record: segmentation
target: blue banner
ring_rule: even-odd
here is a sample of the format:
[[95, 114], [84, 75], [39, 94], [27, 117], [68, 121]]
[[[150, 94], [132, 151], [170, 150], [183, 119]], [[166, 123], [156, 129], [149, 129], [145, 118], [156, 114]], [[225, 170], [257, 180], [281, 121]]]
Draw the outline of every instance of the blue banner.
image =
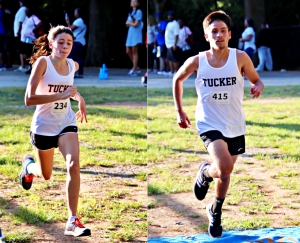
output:
[[291, 227], [287, 228], [271, 228], [255, 230], [235, 231], [224, 231], [222, 237], [216, 239], [212, 238], [207, 234], [200, 234], [185, 236], [184, 235], [173, 237], [151, 238], [148, 239], [148, 243], [196, 243], [194, 242], [201, 243], [215, 243], [213, 242], [222, 243], [300, 243], [300, 227]]

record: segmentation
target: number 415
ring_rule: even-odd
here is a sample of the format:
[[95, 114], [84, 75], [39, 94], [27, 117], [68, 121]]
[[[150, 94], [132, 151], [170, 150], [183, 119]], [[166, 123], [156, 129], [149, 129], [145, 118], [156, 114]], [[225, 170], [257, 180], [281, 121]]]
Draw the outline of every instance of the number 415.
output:
[[216, 93], [211, 97], [214, 98], [216, 100], [226, 100], [228, 98], [228, 94], [226, 93], [221, 94], [223, 93], [216, 94], [218, 93]]

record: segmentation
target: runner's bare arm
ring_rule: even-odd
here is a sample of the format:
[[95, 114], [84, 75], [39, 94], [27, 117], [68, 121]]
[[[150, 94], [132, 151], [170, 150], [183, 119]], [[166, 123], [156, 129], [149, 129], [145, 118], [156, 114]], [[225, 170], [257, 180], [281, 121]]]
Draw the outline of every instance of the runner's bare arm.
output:
[[75, 71], [78, 71], [79, 67], [79, 66], [78, 62], [74, 61], [75, 65]]
[[87, 122], [86, 111], [86, 106], [84, 98], [81, 96], [79, 92], [77, 92], [74, 97], [71, 98], [77, 101], [78, 101], [78, 106], [79, 110], [75, 113], [77, 121], [79, 118], [81, 123], [82, 123], [84, 119], [87, 123], [88, 121]]
[[253, 98], [258, 98], [263, 91], [264, 89], [264, 85], [259, 76], [257, 72], [254, 67], [253, 63], [249, 57], [245, 52], [237, 50], [237, 60], [239, 68], [240, 69], [242, 74], [245, 74], [252, 86], [249, 93], [253, 95]]
[[29, 78], [25, 95], [25, 105], [28, 106], [50, 103], [55, 101], [69, 98], [75, 95], [78, 89], [74, 86], [69, 88], [63, 92], [49, 95], [38, 95], [36, 94], [36, 90], [41, 79], [46, 70], [47, 66], [46, 61], [44, 58], [39, 58], [33, 65], [31, 74]]
[[173, 79], [173, 97], [174, 99], [175, 109], [177, 112], [177, 119], [178, 125], [182, 128], [188, 128], [191, 124], [191, 123], [188, 117], [184, 111], [183, 112], [182, 104], [183, 86], [183, 82], [191, 75], [195, 72], [197, 72], [198, 67], [199, 59], [198, 55], [191, 57], [188, 59], [186, 61], [180, 68], [176, 74]]
[[[79, 118], [80, 120], [81, 124], [82, 123], [84, 119], [87, 123], [88, 121], [87, 122], [86, 111], [86, 106], [84, 98], [81, 96], [79, 92], [78, 92], [72, 97], [70, 97], [74, 100], [78, 101], [78, 106], [79, 110], [76, 114], [77, 121]], [[77, 71], [79, 67], [78, 63], [76, 61], [75, 63], [75, 70]]]

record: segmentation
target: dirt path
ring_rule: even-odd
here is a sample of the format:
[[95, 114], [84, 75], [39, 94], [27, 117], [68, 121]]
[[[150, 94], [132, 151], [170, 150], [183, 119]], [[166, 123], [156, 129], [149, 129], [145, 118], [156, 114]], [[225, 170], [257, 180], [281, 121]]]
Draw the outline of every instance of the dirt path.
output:
[[[278, 186], [278, 182], [271, 176], [278, 173], [278, 171], [274, 171], [263, 166], [263, 162], [252, 157], [259, 152], [267, 152], [277, 154], [277, 149], [254, 149], [248, 149], [246, 154], [239, 158], [235, 166], [235, 174], [243, 174], [253, 176], [253, 181], [259, 183], [259, 192], [264, 193], [267, 201], [273, 203], [273, 208], [270, 213], [266, 214], [258, 212], [251, 215], [239, 211], [239, 207], [249, 205], [248, 200], [243, 200], [236, 205], [230, 205], [225, 201], [223, 209], [223, 217], [238, 219], [251, 219], [254, 217], [267, 216], [271, 223], [270, 227], [281, 227], [290, 226], [291, 220], [295, 220], [292, 222], [300, 227], [300, 220], [294, 217], [299, 212], [300, 204], [300, 198], [299, 194], [295, 197], [289, 197], [291, 191], [284, 190]], [[154, 195], [150, 196], [148, 200], [156, 201], [156, 205], [153, 209], [148, 209], [148, 220], [149, 224], [148, 233], [149, 238], [168, 236], [189, 235], [205, 233], [208, 231], [199, 225], [208, 224], [205, 208], [208, 203], [213, 202], [214, 194], [211, 188], [203, 201], [198, 201], [194, 196], [191, 187], [191, 192], [185, 193]], [[191, 162], [190, 167], [180, 172], [184, 175], [189, 175], [193, 174], [193, 179], [197, 171], [199, 164]], [[201, 156], [201, 160], [206, 160], [209, 156]], [[230, 186], [229, 191], [234, 190], [234, 186]]]
[[[93, 198], [93, 196], [100, 198], [107, 197], [107, 181], [118, 179], [117, 188], [119, 190], [130, 190], [129, 199], [134, 201], [141, 202], [144, 206], [143, 210], [147, 210], [146, 207], [147, 196], [146, 191], [146, 182], [135, 179], [132, 175], [144, 170], [143, 166], [137, 166], [132, 165], [128, 166], [120, 166], [111, 168], [95, 167], [84, 168], [81, 172], [81, 188], [80, 192], [81, 196], [89, 197]], [[118, 240], [113, 241], [112, 239], [107, 237], [110, 231], [106, 228], [110, 225], [110, 220], [102, 221], [95, 219], [91, 219], [84, 224], [92, 230], [92, 236], [79, 238], [69, 237], [63, 235], [65, 224], [64, 222], [44, 223], [38, 225], [23, 223], [16, 225], [14, 230], [18, 228], [32, 233], [28, 235], [35, 240], [30, 242], [52, 242], [63, 243], [80, 242], [91, 243], [114, 242], [122, 242]], [[2, 198], [10, 203], [6, 213], [16, 211], [20, 205], [26, 206], [27, 202], [22, 201], [22, 196], [14, 197], [9, 196], [14, 190], [10, 187], [0, 188], [1, 199]], [[65, 181], [60, 181], [54, 188], [50, 188], [47, 190], [39, 191], [39, 196], [43, 196], [41, 193], [47, 196], [52, 195], [57, 200], [65, 200]], [[4, 235], [9, 227], [8, 222], [2, 221], [1, 225]], [[144, 236], [142, 237], [136, 237], [132, 242], [146, 242], [147, 238]], [[35, 183], [38, 184], [45, 183], [41, 180], [36, 178]], [[135, 185], [129, 188], [125, 185]], [[19, 188], [19, 184], [15, 190]], [[65, 214], [67, 212], [61, 212]]]
[[[146, 167], [142, 165], [120, 165], [104, 167], [105, 166], [93, 166], [81, 168], [81, 177], [80, 200], [96, 200], [96, 206], [105, 208], [107, 205], [102, 203], [102, 199], [132, 207], [128, 212], [123, 209], [122, 214], [127, 218], [118, 219], [114, 221], [109, 217], [114, 208], [102, 209], [105, 211], [98, 210], [97, 214], [93, 214], [95, 208], [92, 207], [85, 211], [90, 211], [91, 215], [100, 215], [102, 219], [95, 217], [90, 217], [83, 215], [77, 215], [85, 219], [84, 225], [91, 229], [92, 236], [88, 237], [75, 238], [71, 236], [64, 236], [65, 222], [60, 219], [50, 223], [41, 223], [40, 213], [34, 213], [32, 209], [35, 204], [35, 194], [43, 200], [49, 209], [49, 215], [54, 212], [49, 201], [59, 203], [53, 207], [60, 210], [63, 218], [67, 218], [65, 180], [66, 170], [64, 164], [56, 164], [53, 170], [60, 173], [53, 173], [52, 179], [48, 182], [36, 177], [29, 193], [33, 193], [29, 197], [19, 184], [18, 179], [8, 179], [4, 177], [0, 177], [0, 227], [5, 235], [18, 233], [23, 243], [26, 235], [32, 240], [29, 242], [47, 243], [45, 242], [68, 243], [74, 242], [93, 243], [118, 242], [124, 242], [111, 235], [121, 229], [126, 232], [122, 224], [125, 220], [138, 224], [145, 224], [147, 220], [138, 214], [146, 214], [147, 206], [147, 181], [136, 178], [136, 174], [141, 172], [145, 173]], [[105, 106], [133, 108], [146, 108], [147, 102], [115, 102], [103, 104]], [[144, 231], [139, 235], [129, 242], [147, 242], [147, 232], [139, 227], [138, 232]], [[10, 217], [10, 213], [14, 213], [22, 207], [25, 211], [29, 207], [28, 215], [19, 215], [14, 222]], [[108, 193], [124, 192], [124, 195], [115, 198]], [[33, 219], [37, 217], [36, 221], [32, 223], [26, 223], [28, 218]], [[112, 228], [117, 220], [120, 227]], [[135, 209], [131, 204], [138, 205]], [[26, 108], [24, 105], [18, 108]], [[4, 165], [0, 161], [0, 166]], [[16, 160], [20, 161], [21, 157]], [[50, 186], [46, 186], [49, 182]]]

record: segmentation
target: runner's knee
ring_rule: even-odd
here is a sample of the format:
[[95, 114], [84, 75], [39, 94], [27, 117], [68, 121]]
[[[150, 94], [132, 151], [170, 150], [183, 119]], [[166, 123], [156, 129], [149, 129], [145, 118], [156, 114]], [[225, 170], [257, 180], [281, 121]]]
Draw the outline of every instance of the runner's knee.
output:
[[78, 159], [74, 157], [69, 157], [71, 158], [67, 158], [66, 162], [69, 174], [79, 174], [80, 172], [79, 160]]
[[234, 163], [231, 158], [228, 158], [226, 161], [225, 159], [218, 163], [217, 169], [218, 177], [218, 178], [223, 179], [229, 178], [232, 172], [234, 167]]

